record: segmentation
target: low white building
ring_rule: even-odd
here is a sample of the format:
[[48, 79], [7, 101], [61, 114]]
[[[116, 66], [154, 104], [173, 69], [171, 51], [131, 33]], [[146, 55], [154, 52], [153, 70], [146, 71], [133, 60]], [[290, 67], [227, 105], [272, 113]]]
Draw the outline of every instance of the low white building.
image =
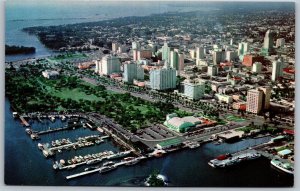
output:
[[201, 99], [204, 95], [205, 88], [205, 84], [196, 79], [197, 80], [186, 80], [183, 82], [184, 88], [184, 94], [182, 94], [190, 99], [197, 100]]
[[52, 79], [57, 79], [59, 76], [59, 72], [55, 71], [51, 71], [48, 70], [44, 71], [43, 70], [42, 74], [45, 78]]

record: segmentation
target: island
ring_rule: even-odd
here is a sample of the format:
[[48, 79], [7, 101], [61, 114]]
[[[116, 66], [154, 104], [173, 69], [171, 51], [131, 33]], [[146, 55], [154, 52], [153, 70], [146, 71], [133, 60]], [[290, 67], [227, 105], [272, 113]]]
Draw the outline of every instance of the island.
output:
[[10, 45], [12, 46], [8, 45], [5, 45], [5, 55], [21, 54], [28, 54], [35, 53], [36, 49], [35, 47], [28, 47], [20, 46]]

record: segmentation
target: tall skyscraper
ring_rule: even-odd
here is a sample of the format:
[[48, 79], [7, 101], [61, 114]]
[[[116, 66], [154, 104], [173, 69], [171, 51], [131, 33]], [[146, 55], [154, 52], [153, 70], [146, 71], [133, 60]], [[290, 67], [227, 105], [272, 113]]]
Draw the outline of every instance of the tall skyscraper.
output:
[[99, 63], [97, 70], [98, 68], [98, 73], [102, 75], [109, 75], [113, 73], [117, 73], [121, 72], [120, 66], [121, 68], [121, 63], [118, 57], [112, 56], [113, 55], [108, 55], [106, 56], [105, 56], [101, 59], [100, 64]]
[[123, 81], [128, 83], [132, 84], [134, 79], [139, 80], [144, 80], [144, 69], [140, 66], [137, 64], [133, 62], [129, 62], [124, 64]]
[[284, 38], [280, 38], [276, 40], [276, 46], [277, 48], [282, 47], [284, 47], [285, 43], [285, 39]]
[[175, 69], [178, 70], [179, 70], [179, 57], [177, 52], [175, 51], [171, 51], [170, 54], [170, 67]]
[[169, 47], [167, 42], [166, 41], [162, 47], [162, 60], [170, 62], [169, 61], [170, 51], [170, 47]]
[[259, 114], [262, 109], [263, 95], [263, 91], [256, 89], [252, 89], [247, 92], [247, 100], [246, 111], [252, 113]]
[[263, 95], [262, 106], [263, 109], [269, 109], [270, 107], [271, 90], [271, 89], [272, 88], [265, 86], [267, 87], [259, 87], [258, 89], [262, 91], [263, 91]]
[[180, 53], [178, 54], [179, 60], [178, 58], [179, 62], [179, 73], [178, 71], [179, 75], [180, 75], [182, 71], [183, 71], [185, 66], [184, 65], [184, 61], [185, 57], [184, 53]]
[[201, 45], [200, 47], [197, 47], [196, 50], [196, 59], [204, 59], [204, 49]]
[[174, 89], [176, 86], [176, 70], [172, 68], [164, 68], [162, 69], [156, 69], [150, 70], [150, 85], [151, 89], [162, 90], [170, 89]]
[[239, 56], [243, 56], [244, 55], [250, 51], [249, 46], [250, 45], [246, 42], [241, 42], [240, 44], [239, 42], [238, 49], [238, 54]]
[[262, 50], [262, 54], [267, 56], [273, 53], [274, 53], [274, 40], [275, 32], [272, 30], [268, 30], [265, 35], [264, 40], [264, 42]]
[[283, 76], [283, 67], [284, 65], [281, 59], [280, 59], [276, 61], [273, 61], [272, 66], [272, 81], [274, 81], [278, 80], [278, 78]]
[[234, 61], [237, 57], [238, 59], [238, 56], [237, 51], [226, 51], [226, 60], [229, 61]]
[[213, 51], [212, 55], [213, 53], [213, 64], [216, 65], [220, 64], [221, 60], [222, 62], [224, 57], [225, 59], [225, 52], [221, 51]]

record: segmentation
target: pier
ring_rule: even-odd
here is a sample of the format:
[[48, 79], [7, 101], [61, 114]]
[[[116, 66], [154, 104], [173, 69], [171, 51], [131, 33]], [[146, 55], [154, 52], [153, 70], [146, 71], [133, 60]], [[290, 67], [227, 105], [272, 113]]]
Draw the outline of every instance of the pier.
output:
[[[97, 172], [98, 172], [105, 168], [106, 167], [99, 167], [99, 168], [88, 171], [86, 171], [79, 173], [67, 176], [66, 178], [67, 180], [83, 176]], [[127, 163], [129, 162], [123, 161], [120, 162], [113, 165], [116, 167], [121, 166], [126, 164]], [[145, 156], [141, 156], [141, 157], [136, 158], [140, 160], [142, 159], [145, 159], [146, 158]]]
[[30, 127], [29, 123], [27, 122], [23, 116], [19, 116], [21, 117], [18, 119], [20, 119], [22, 124], [26, 127]]
[[97, 162], [95, 163], [100, 162], [106, 159], [108, 160], [111, 159], [116, 158], [120, 155], [121, 156], [125, 156], [131, 153], [133, 151], [126, 151], [118, 153], [114, 153], [111, 151], [113, 154], [106, 155], [102, 156], [92, 159], [87, 159], [84, 161], [74, 164], [72, 164], [64, 166], [58, 163], [58, 161], [56, 161], [57, 166], [59, 170], [70, 169], [74, 168], [81, 165], [88, 164], [90, 162]]

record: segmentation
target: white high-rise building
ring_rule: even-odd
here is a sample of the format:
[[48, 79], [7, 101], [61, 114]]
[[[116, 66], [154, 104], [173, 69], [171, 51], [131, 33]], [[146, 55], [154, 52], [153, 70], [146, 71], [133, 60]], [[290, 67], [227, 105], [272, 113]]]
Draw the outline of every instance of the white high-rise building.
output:
[[204, 49], [201, 45], [200, 47], [197, 47], [196, 50], [196, 59], [204, 59]]
[[280, 38], [276, 40], [276, 46], [277, 48], [282, 47], [284, 47], [285, 43], [285, 39], [284, 38]]
[[274, 53], [274, 41], [273, 43], [274, 39], [275, 33], [273, 30], [268, 30], [265, 35], [264, 40], [263, 48], [262, 49], [262, 54], [265, 55], [269, 55], [273, 53]]
[[273, 61], [272, 66], [272, 81], [276, 81], [278, 78], [283, 76], [283, 69], [284, 65], [281, 59], [280, 59], [276, 61]]
[[114, 42], [112, 44], [112, 50], [113, 52], [117, 52], [120, 45], [118, 44], [120, 43]]
[[216, 65], [221, 64], [219, 63], [225, 59], [225, 52], [223, 51], [213, 51], [212, 55], [213, 57], [213, 64]]
[[226, 60], [228, 61], [232, 61], [238, 58], [237, 51], [226, 51]]
[[218, 73], [218, 67], [215, 65], [211, 65], [207, 67], [207, 75], [212, 76], [216, 76]]
[[201, 99], [204, 95], [205, 88], [205, 84], [200, 82], [197, 80], [186, 80], [183, 82], [184, 86], [184, 95], [190, 99], [197, 100]]
[[190, 49], [190, 57], [193, 59], [197, 58], [196, 57], [196, 53], [195, 49]]
[[133, 41], [132, 44], [132, 50], [139, 50], [140, 48], [140, 43], [137, 41]]
[[169, 61], [170, 53], [170, 47], [169, 47], [167, 42], [166, 41], [162, 47], [162, 60], [167, 61], [169, 62], [170, 60]]
[[170, 54], [170, 67], [175, 69], [178, 70], [179, 70], [179, 56], [177, 52], [175, 51], [171, 51]]
[[156, 69], [150, 70], [150, 85], [151, 89], [159, 90], [174, 89], [176, 86], [176, 70], [172, 68], [164, 68], [160, 69]]
[[260, 62], [255, 62], [254, 64], [253, 62], [252, 72], [259, 73], [261, 73], [262, 69], [262, 63]]
[[263, 91], [261, 90], [256, 89], [252, 89], [247, 92], [247, 100], [246, 111], [249, 112], [257, 114], [262, 110], [263, 96]]
[[238, 53], [239, 57], [240, 55], [244, 55], [250, 51], [249, 47], [249, 43], [245, 42], [241, 42], [240, 44], [239, 42], [238, 49]]
[[103, 57], [99, 63], [98, 61], [98, 67], [96, 63], [96, 72], [100, 74], [101, 75], [109, 75], [113, 73], [120, 73], [121, 71], [120, 66], [121, 68], [121, 63], [118, 57], [116, 57], [111, 55], [107, 55]]
[[144, 80], [144, 69], [139, 65], [135, 63], [131, 62], [124, 64], [123, 81], [129, 83], [133, 84], [133, 80]]

